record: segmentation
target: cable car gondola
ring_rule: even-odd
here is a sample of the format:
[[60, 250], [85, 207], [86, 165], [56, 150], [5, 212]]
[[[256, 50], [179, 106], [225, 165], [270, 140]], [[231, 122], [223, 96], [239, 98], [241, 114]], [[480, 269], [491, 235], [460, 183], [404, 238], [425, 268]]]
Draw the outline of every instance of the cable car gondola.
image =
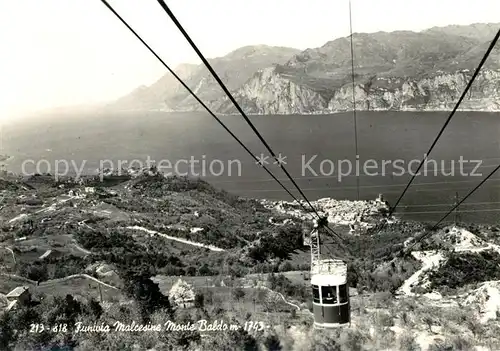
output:
[[347, 283], [347, 266], [344, 261], [337, 259], [322, 259], [320, 253], [320, 233], [328, 223], [326, 218], [323, 218], [314, 224], [314, 228], [308, 241], [311, 247], [311, 285], [313, 293], [313, 303], [314, 327], [318, 329], [324, 329], [335, 328], [349, 325], [350, 321], [350, 314], [349, 291]]
[[313, 293], [313, 301], [314, 327], [319, 329], [334, 328], [350, 324], [350, 309], [349, 296], [347, 282], [347, 266], [344, 261], [333, 259], [324, 259], [315, 263], [311, 270], [311, 282]]

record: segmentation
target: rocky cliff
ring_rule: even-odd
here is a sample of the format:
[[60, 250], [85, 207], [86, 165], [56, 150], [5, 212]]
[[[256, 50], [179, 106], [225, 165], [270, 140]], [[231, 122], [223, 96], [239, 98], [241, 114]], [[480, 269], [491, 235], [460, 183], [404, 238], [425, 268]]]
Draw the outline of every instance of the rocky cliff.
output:
[[[321, 47], [309, 49], [299, 52], [293, 49], [258, 46], [241, 48], [224, 57], [212, 60], [212, 65], [230, 89], [241, 106], [249, 114], [315, 114], [332, 113], [353, 110], [353, 93], [357, 110], [449, 110], [453, 108], [487, 49], [500, 24], [474, 24], [467, 26], [451, 26], [431, 29], [420, 32], [402, 31], [353, 34], [354, 68], [354, 90], [351, 63], [350, 38], [339, 38], [328, 42]], [[500, 45], [496, 46], [459, 109], [490, 111], [500, 111]], [[236, 109], [204, 67], [197, 67], [185, 80], [208, 106], [220, 113], [237, 113]], [[163, 106], [179, 111], [200, 110], [200, 105], [182, 89], [165, 91], [160, 81], [153, 86], [134, 92], [134, 99], [147, 102], [138, 105]]]
[[[277, 47], [262, 45], [241, 47], [222, 57], [209, 59], [211, 65], [230, 90], [234, 90], [240, 87], [259, 70], [273, 65], [286, 63], [293, 55], [299, 53], [300, 50], [284, 47]], [[199, 104], [187, 91], [169, 72], [149, 87], [143, 86], [109, 105], [110, 108], [123, 110], [127, 109], [173, 111], [190, 111], [203, 109]], [[224, 93], [207, 68], [202, 65], [182, 64], [175, 68], [175, 72], [197, 95], [203, 101], [209, 105], [223, 98]]]
[[[451, 110], [464, 90], [472, 75], [471, 71], [461, 71], [454, 73], [446, 73], [438, 74], [432, 77], [420, 78], [416, 77], [394, 78], [376, 77], [364, 84], [355, 84], [354, 92], [357, 110], [372, 111], [388, 110], [415, 111], [438, 110]], [[348, 84], [333, 90], [330, 98], [304, 85], [298, 84], [276, 72], [274, 68], [268, 68], [257, 74], [235, 93], [235, 97], [248, 113], [263, 114], [288, 114], [331, 113], [353, 110], [353, 90], [352, 85]], [[466, 97], [461, 104], [459, 109], [466, 110], [500, 111], [500, 70], [487, 70], [481, 72]], [[234, 107], [227, 99], [216, 108], [222, 113], [237, 113]]]

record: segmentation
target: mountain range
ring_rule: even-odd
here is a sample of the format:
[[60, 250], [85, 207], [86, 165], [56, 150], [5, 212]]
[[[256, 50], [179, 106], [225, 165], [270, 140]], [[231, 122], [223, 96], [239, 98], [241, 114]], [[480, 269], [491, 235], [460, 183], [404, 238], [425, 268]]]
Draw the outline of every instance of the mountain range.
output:
[[[460, 26], [435, 27], [420, 32], [404, 31], [368, 33], [354, 33], [352, 37], [354, 57], [354, 90], [353, 83], [350, 37], [339, 38], [328, 42], [318, 48], [310, 48], [303, 51], [291, 48], [260, 45], [242, 47], [225, 56], [208, 60], [245, 111], [252, 114], [317, 114], [347, 111], [353, 109], [353, 91], [357, 110], [451, 110], [471, 77], [500, 25], [491, 23]], [[108, 105], [110, 109], [133, 110], [194, 111], [203, 109], [175, 79], [168, 73], [151, 86], [141, 86], [131, 93]], [[460, 108], [488, 111], [500, 111], [500, 48], [496, 45]], [[182, 64], [175, 70], [191, 89], [214, 111], [226, 114], [237, 113], [235, 108], [203, 65]]]

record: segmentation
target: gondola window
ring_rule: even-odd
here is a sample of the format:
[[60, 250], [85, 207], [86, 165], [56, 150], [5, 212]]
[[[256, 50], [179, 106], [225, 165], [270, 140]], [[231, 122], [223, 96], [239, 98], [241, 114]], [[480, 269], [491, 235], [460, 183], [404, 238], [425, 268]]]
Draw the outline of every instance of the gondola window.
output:
[[344, 303], [348, 302], [348, 292], [347, 285], [345, 284], [339, 286], [339, 301], [340, 303]]
[[328, 286], [326, 287], [322, 287], [322, 294], [323, 304], [333, 304], [337, 303], [337, 297], [336, 290], [336, 286]]
[[312, 287], [313, 291], [313, 302], [317, 303], [321, 303], [320, 302], [319, 287], [317, 285], [313, 285]]

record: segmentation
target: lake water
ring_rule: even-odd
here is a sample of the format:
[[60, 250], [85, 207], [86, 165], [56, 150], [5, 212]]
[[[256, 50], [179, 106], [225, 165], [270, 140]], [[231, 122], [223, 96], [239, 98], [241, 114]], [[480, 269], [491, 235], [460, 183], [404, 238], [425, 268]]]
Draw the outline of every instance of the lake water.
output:
[[[247, 197], [290, 200], [289, 196], [232, 138], [213, 118], [204, 113], [148, 113], [128, 112], [119, 114], [67, 115], [3, 124], [2, 153], [14, 156], [7, 164], [10, 171], [20, 172], [23, 161], [32, 160], [26, 167], [27, 172], [34, 172], [33, 164], [38, 162], [41, 171], [54, 173], [55, 160], [66, 160], [71, 168], [84, 166], [85, 173], [94, 172], [103, 160], [111, 160], [116, 168], [119, 160], [164, 160], [163, 168], [180, 160], [198, 159], [199, 165], [194, 168], [195, 176], [205, 169], [206, 179], [216, 186]], [[438, 162], [437, 174], [433, 171], [434, 165], [429, 165], [427, 174], [418, 177], [401, 202], [397, 212], [405, 218], [433, 221], [439, 219], [458, 197], [464, 196], [480, 182], [500, 161], [500, 113], [461, 112], [455, 115], [430, 157]], [[252, 121], [275, 152], [286, 157], [286, 168], [311, 200], [326, 197], [353, 200], [357, 198], [356, 174], [345, 175], [340, 180], [336, 169], [332, 174], [331, 165], [337, 166], [340, 160], [349, 160], [355, 165], [353, 120], [351, 112], [333, 115], [305, 116], [251, 116]], [[360, 199], [373, 199], [381, 192], [393, 204], [410, 178], [407, 172], [402, 177], [400, 168], [394, 169], [394, 160], [400, 160], [399, 166], [408, 167], [408, 162], [414, 160], [411, 169], [415, 169], [448, 116], [446, 112], [360, 112], [358, 116], [358, 150], [360, 165], [371, 159], [368, 174], [360, 173]], [[500, 213], [500, 174], [490, 180], [460, 208], [461, 219], [465, 221], [498, 222]], [[241, 116], [225, 116], [220, 117], [255, 155], [268, 154]], [[280, 169], [270, 161], [269, 169], [298, 197], [298, 193]], [[209, 175], [211, 162], [215, 173], [224, 170], [221, 176]], [[179, 172], [191, 171], [186, 164], [180, 164]], [[449, 173], [454, 165], [454, 175], [444, 175], [441, 166]], [[304, 166], [311, 157], [316, 157], [310, 164], [310, 169]], [[471, 162], [463, 162], [461, 175], [459, 165], [460, 158]], [[472, 172], [480, 160], [480, 168]], [[382, 174], [384, 161], [386, 172]], [[206, 167], [200, 165], [204, 159]], [[39, 163], [42, 158], [47, 163]]]

